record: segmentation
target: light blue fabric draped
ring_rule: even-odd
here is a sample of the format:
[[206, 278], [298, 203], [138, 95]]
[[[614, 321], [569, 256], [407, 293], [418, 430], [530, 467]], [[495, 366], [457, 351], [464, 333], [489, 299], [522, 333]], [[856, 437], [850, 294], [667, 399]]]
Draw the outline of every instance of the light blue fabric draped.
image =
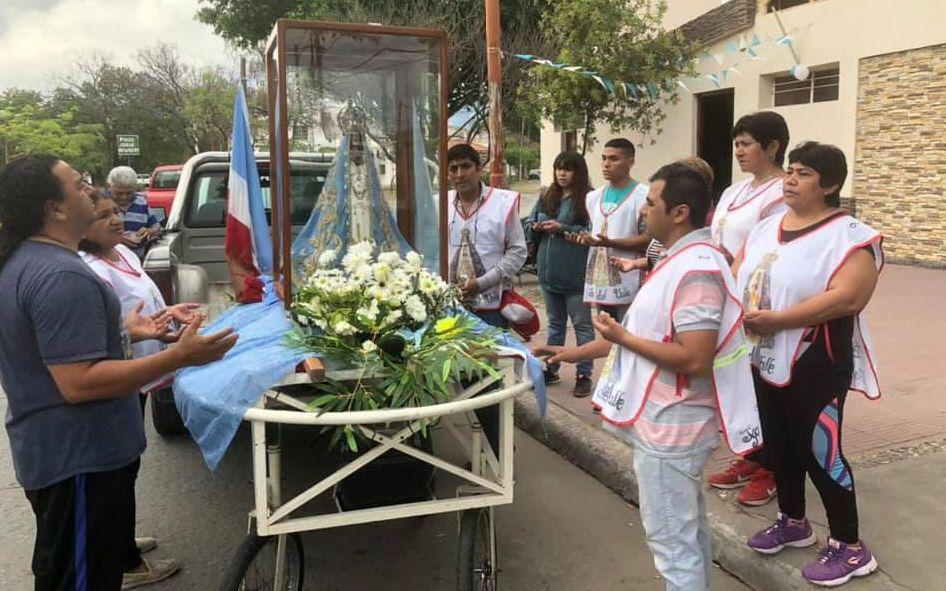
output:
[[434, 272], [439, 273], [440, 241], [439, 192], [432, 182], [428, 164], [427, 145], [422, 132], [416, 101], [412, 109], [413, 164], [414, 184], [414, 241], [417, 252], [423, 255], [426, 267]]

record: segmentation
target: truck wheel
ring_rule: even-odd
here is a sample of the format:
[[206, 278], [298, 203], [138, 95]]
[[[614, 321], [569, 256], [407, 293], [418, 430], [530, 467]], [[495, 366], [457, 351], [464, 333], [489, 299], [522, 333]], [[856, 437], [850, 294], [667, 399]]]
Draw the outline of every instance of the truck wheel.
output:
[[155, 430], [161, 435], [166, 437], [178, 435], [185, 433], [186, 429], [182, 419], [174, 403], [172, 387], [167, 387], [154, 392], [149, 396], [153, 423]]

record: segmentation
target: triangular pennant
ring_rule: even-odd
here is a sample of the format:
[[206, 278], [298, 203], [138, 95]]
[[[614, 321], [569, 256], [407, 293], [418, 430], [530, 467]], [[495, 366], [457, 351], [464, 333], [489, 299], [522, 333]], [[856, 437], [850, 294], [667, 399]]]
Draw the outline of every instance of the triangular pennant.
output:
[[567, 71], [574, 72], [579, 72], [584, 69], [580, 66], [567, 66], [562, 68], [563, 69]]
[[720, 53], [718, 54], [714, 54], [713, 56], [719, 66], [723, 66], [722, 65], [724, 58], [724, 54]]
[[647, 90], [648, 94], [652, 100], [656, 100], [659, 96], [659, 90], [657, 86], [652, 82], [647, 82]]
[[714, 74], [709, 74], [704, 77], [709, 80], [718, 88], [720, 87], [720, 82], [719, 77]]
[[601, 77], [596, 75], [591, 75], [590, 77], [600, 84], [605, 90], [610, 92], [612, 91]]
[[730, 66], [729, 71], [733, 72], [732, 73], [742, 77], [742, 73], [741, 72], [736, 66], [736, 64]]
[[634, 98], [638, 98], [638, 93], [636, 88], [634, 85], [627, 83], [623, 83], [623, 85], [625, 92]]
[[762, 42], [758, 35], [759, 34], [754, 34], [753, 38], [750, 45], [754, 47], [760, 45]]
[[684, 82], [680, 80], [676, 80], [676, 84], [683, 89], [685, 93], [690, 94], [691, 92], [690, 90]]
[[533, 56], [529, 54], [513, 54], [516, 58], [527, 61], [532, 61], [534, 56]]
[[730, 41], [726, 44], [725, 48], [728, 53], [735, 53], [739, 49], [734, 41]]
[[739, 46], [738, 44], [739, 51], [745, 51], [747, 48], [747, 39], [744, 33], [739, 36]]

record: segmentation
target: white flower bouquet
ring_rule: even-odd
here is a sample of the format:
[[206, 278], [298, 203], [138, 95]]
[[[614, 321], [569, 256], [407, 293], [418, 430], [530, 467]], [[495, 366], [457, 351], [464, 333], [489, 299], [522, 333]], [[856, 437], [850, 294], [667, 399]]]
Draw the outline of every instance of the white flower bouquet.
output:
[[[332, 268], [338, 253], [329, 251], [320, 255], [318, 269], [307, 278], [292, 303], [292, 316], [297, 328], [289, 335], [290, 343], [324, 358], [352, 367], [363, 367], [365, 377], [353, 385], [329, 380], [316, 386], [321, 392], [309, 406], [316, 411], [348, 411], [419, 406], [444, 402], [452, 398], [461, 379], [496, 374], [490, 361], [495, 356], [496, 346], [493, 334], [473, 331], [474, 322], [460, 315], [458, 289], [424, 267], [422, 257], [412, 251], [403, 258], [396, 252], [374, 253], [373, 243], [363, 242], [350, 247], [342, 259], [340, 268]], [[355, 433], [349, 426], [336, 430], [333, 443], [344, 435], [350, 448], [357, 449]]]

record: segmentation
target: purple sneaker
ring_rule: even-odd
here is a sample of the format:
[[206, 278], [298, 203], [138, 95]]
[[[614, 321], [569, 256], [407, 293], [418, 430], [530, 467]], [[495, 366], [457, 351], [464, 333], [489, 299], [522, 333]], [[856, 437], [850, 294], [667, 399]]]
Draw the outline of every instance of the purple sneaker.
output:
[[855, 549], [844, 543], [829, 538], [827, 546], [820, 551], [819, 560], [804, 567], [802, 573], [806, 580], [817, 585], [833, 587], [846, 583], [853, 577], [867, 576], [878, 568], [878, 563], [866, 546], [862, 541], [860, 547]]
[[807, 547], [817, 543], [817, 538], [813, 533], [807, 518], [800, 521], [790, 519], [780, 512], [775, 523], [766, 529], [755, 534], [748, 542], [749, 547], [761, 553], [768, 554], [775, 554], [787, 546], [798, 547]]

